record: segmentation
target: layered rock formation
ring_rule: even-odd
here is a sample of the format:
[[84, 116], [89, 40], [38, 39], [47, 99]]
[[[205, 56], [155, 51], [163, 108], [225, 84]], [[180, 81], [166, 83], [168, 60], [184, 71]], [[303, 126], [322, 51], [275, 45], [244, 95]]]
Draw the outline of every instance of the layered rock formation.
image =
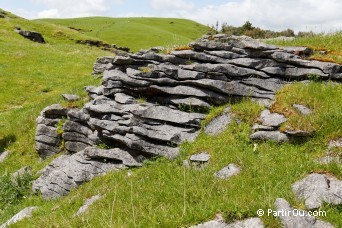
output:
[[21, 28], [17, 27], [16, 26], [15, 32], [19, 34], [25, 38], [38, 43], [45, 43], [45, 41], [42, 35], [42, 34], [39, 33], [35, 31], [29, 31], [21, 30]]
[[[38, 119], [37, 137], [37, 149], [42, 157], [57, 153], [64, 147], [68, 153], [50, 164], [43, 174], [34, 184], [34, 189], [43, 193], [44, 197], [49, 198], [67, 194], [71, 189], [97, 175], [110, 170], [140, 165], [142, 160], [155, 156], [175, 157], [179, 154], [177, 146], [186, 140], [191, 141], [196, 137], [201, 127], [201, 122], [206, 116], [204, 111], [213, 105], [218, 105], [248, 97], [268, 103], [274, 99], [275, 93], [283, 85], [295, 81], [307, 79], [314, 74], [325, 80], [342, 80], [342, 68], [338, 64], [304, 60], [298, 55], [309, 55], [311, 50], [304, 48], [282, 48], [261, 43], [251, 39], [221, 36], [204, 37], [200, 42], [191, 43], [189, 50], [174, 51], [168, 54], [160, 54], [157, 49], [119, 56], [99, 58], [94, 67], [94, 73], [103, 73], [102, 85], [98, 87], [91, 86], [85, 88], [92, 100], [79, 110], [67, 110], [58, 115], [45, 110]], [[62, 134], [56, 134], [56, 125], [63, 117], [65, 122], [62, 128]], [[104, 146], [112, 149], [101, 150], [95, 147]]]

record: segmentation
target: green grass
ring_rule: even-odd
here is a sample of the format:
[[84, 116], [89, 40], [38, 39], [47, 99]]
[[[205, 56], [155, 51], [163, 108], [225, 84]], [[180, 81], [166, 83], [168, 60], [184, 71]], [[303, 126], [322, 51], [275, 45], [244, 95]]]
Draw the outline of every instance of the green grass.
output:
[[[63, 27], [41, 22], [34, 22], [13, 16], [14, 17], [1, 19], [0, 36], [1, 49], [0, 58], [0, 89], [1, 93], [0, 106], [0, 152], [7, 149], [13, 153], [0, 165], [0, 173], [11, 172], [26, 165], [30, 165], [36, 169], [43, 167], [44, 163], [39, 163], [39, 159], [34, 148], [34, 142], [35, 120], [43, 108], [56, 102], [62, 102], [61, 93], [76, 93], [86, 98], [86, 94], [83, 90], [83, 86], [88, 85], [96, 85], [100, 83], [100, 80], [90, 76], [92, 70], [92, 66], [98, 56], [110, 55], [110, 53], [82, 45], [76, 45], [72, 39], [77, 39], [86, 38], [88, 37], [72, 30]], [[47, 43], [45, 44], [38, 44], [22, 37], [13, 31], [15, 26], [19, 26], [25, 30], [34, 30], [42, 33]]]
[[[129, 169], [98, 177], [74, 190], [68, 196], [55, 200], [47, 201], [27, 190], [26, 181], [20, 186], [12, 186], [7, 175], [29, 164], [36, 173], [56, 157], [41, 162], [34, 147], [35, 120], [41, 110], [48, 105], [59, 102], [68, 107], [81, 106], [87, 99], [81, 87], [101, 83], [89, 75], [96, 57], [108, 55], [107, 52], [74, 43], [76, 39], [88, 39], [86, 35], [66, 28], [39, 21], [29, 21], [19, 18], [1, 19], [0, 36], [1, 51], [0, 56], [0, 152], [9, 149], [12, 153], [0, 166], [0, 196], [9, 201], [0, 203], [0, 225], [26, 206], [39, 206], [32, 218], [17, 223], [12, 227], [96, 227], [100, 225], [104, 227], [185, 227], [212, 219], [220, 212], [229, 221], [254, 216], [259, 208], [265, 209], [272, 208], [276, 198], [284, 197], [297, 208], [304, 208], [303, 202], [296, 200], [291, 190], [291, 185], [311, 172], [323, 171], [342, 179], [342, 167], [336, 164], [318, 165], [313, 161], [325, 154], [328, 141], [342, 136], [342, 88], [341, 84], [312, 82], [306, 85], [299, 83], [285, 87], [277, 94], [277, 100], [271, 109], [288, 115], [290, 121], [281, 128], [289, 127], [303, 129], [313, 129], [315, 134], [304, 143], [279, 145], [271, 142], [257, 144], [256, 151], [254, 143], [249, 140], [251, 127], [263, 108], [247, 99], [238, 104], [230, 105], [236, 120], [221, 134], [212, 138], [202, 133], [194, 143], [184, 143], [181, 147], [181, 156], [175, 160], [171, 161], [161, 158], [146, 162], [142, 168], [130, 170], [132, 175], [128, 176]], [[182, 161], [191, 155], [205, 150], [212, 155], [207, 167], [202, 171], [183, 168]], [[17, 25], [43, 33], [48, 43], [43, 45], [34, 43], [19, 36], [12, 29]], [[242, 172], [228, 180], [217, 180], [212, 174], [232, 162], [242, 167]], [[342, 227], [342, 208], [326, 205], [321, 208], [327, 212], [327, 217], [320, 218], [331, 223], [338, 227]], [[104, 198], [94, 203], [85, 215], [77, 218], [72, 217], [86, 199], [96, 194], [104, 194]], [[301, 117], [291, 108], [294, 103], [307, 104], [314, 112], [310, 117]], [[77, 103], [67, 103], [62, 101], [60, 93], [77, 93], [85, 99]], [[277, 218], [265, 216], [261, 218], [268, 227], [279, 227], [280, 223]], [[225, 106], [211, 109], [205, 123], [223, 111]], [[316, 42], [309, 39], [303, 45]], [[334, 153], [341, 155], [341, 149]], [[341, 47], [337, 46], [337, 51], [341, 51]], [[239, 125], [237, 119], [242, 121]]]
[[[266, 42], [269, 43], [284, 46], [306, 46], [312, 48], [315, 52], [313, 56], [310, 59], [320, 60], [321, 61], [336, 62], [342, 65], [342, 32], [340, 31], [333, 34], [323, 35], [319, 35], [312, 37], [307, 37], [297, 38], [292, 41], [284, 41], [278, 40], [270, 41]], [[328, 54], [320, 54], [319, 51], [326, 51]]]
[[142, 49], [147, 49], [154, 46], [172, 47], [174, 45], [184, 45], [200, 37], [208, 31], [208, 27], [190, 20], [170, 18], [119, 18], [97, 17], [91, 17], [87, 18], [67, 19], [41, 19], [38, 21], [44, 21], [82, 30], [80, 32], [97, 39], [103, 40], [111, 44], [116, 44], [120, 46], [126, 46], [135, 51]]

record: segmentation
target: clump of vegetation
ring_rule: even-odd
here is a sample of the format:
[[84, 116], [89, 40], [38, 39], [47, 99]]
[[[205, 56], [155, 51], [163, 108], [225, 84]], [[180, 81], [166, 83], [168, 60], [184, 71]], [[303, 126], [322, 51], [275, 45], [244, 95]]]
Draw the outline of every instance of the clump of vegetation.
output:
[[150, 73], [152, 71], [151, 68], [147, 67], [139, 67], [139, 70], [143, 73]]
[[218, 28], [218, 23], [216, 23], [216, 26], [212, 25], [211, 28], [208, 33], [209, 35], [220, 33], [231, 35], [241, 36], [243, 35], [251, 37], [255, 39], [264, 39], [280, 37], [303, 37], [310, 38], [323, 34], [319, 34], [312, 32], [314, 31], [303, 32], [305, 31], [299, 31], [296, 35], [293, 29], [288, 28], [279, 32], [265, 29], [262, 29], [258, 27], [253, 26], [251, 22], [250, 21], [246, 21], [242, 26], [232, 26], [225, 22], [221, 24], [221, 29]]
[[57, 129], [57, 134], [60, 136], [64, 133], [63, 126], [67, 119], [66, 118], [62, 118], [55, 126]]
[[137, 100], [138, 105], [139, 104], [142, 104], [147, 102], [147, 98], [142, 96], [139, 96]]
[[192, 48], [188, 45], [180, 45], [182, 46], [177, 46], [172, 49], [175, 51], [190, 50], [192, 50]]
[[5, 209], [11, 205], [20, 203], [24, 198], [30, 195], [31, 191], [31, 183], [33, 179], [32, 175], [28, 173], [22, 174], [24, 175], [19, 175], [14, 179], [10, 174], [6, 173], [1, 176], [0, 177], [0, 212]]
[[96, 145], [99, 149], [111, 149], [112, 147], [104, 143], [100, 143]]

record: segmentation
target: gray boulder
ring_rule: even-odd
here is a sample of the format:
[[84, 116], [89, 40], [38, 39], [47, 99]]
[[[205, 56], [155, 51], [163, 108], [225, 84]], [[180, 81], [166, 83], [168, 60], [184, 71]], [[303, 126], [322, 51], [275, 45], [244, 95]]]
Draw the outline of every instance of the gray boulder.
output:
[[303, 105], [299, 104], [294, 104], [293, 106], [297, 111], [303, 115], [308, 115], [312, 113], [312, 111], [307, 107]]
[[261, 219], [259, 218], [250, 218], [243, 220], [228, 224], [227, 227], [228, 228], [264, 228], [264, 225]]
[[41, 112], [41, 116], [45, 117], [46, 118], [52, 119], [66, 117], [68, 113], [68, 109], [64, 108], [61, 104], [54, 104], [47, 107]]
[[232, 119], [230, 111], [230, 107], [227, 107], [222, 114], [216, 117], [205, 126], [204, 131], [206, 134], [214, 136], [215, 135], [217, 135], [223, 132], [227, 127], [230, 123]]
[[260, 121], [262, 125], [272, 127], [278, 127], [283, 123], [287, 121], [287, 119], [283, 115], [276, 113], [272, 113], [267, 109], [263, 111], [262, 111], [258, 120]]
[[93, 203], [101, 199], [104, 196], [98, 195], [96, 195], [86, 200], [83, 206], [81, 206], [74, 216], [76, 217], [81, 215], [84, 214]]
[[81, 98], [77, 95], [73, 94], [62, 94], [62, 98], [63, 96], [64, 100], [69, 101], [73, 102], [71, 101], [76, 101], [80, 99]]
[[177, 110], [178, 109], [173, 109], [163, 106], [153, 106], [143, 110], [139, 111], [135, 111], [132, 113], [140, 118], [149, 119], [151, 119], [166, 122], [168, 122], [181, 125], [197, 127], [200, 127], [201, 120], [205, 119], [205, 114], [193, 113], [189, 113]]
[[280, 198], [279, 198], [275, 201], [275, 205], [277, 216], [275, 217], [279, 217], [284, 228], [332, 228], [335, 227], [331, 224], [318, 219], [314, 216], [310, 216], [306, 211], [295, 209], [284, 199]]
[[10, 219], [5, 223], [0, 226], [0, 228], [7, 228], [7, 227], [16, 223], [26, 218], [31, 217], [33, 212], [39, 208], [37, 207], [27, 207], [19, 212]]
[[51, 199], [66, 195], [74, 188], [85, 182], [90, 180], [97, 176], [113, 170], [123, 169], [129, 167], [140, 166], [136, 159], [130, 152], [116, 148], [112, 150], [104, 150], [92, 147], [89, 147], [84, 150], [70, 156], [64, 155], [60, 156], [43, 169], [39, 178], [33, 182], [33, 192], [40, 192], [45, 199]]
[[192, 228], [226, 228], [227, 226], [228, 225], [224, 222], [213, 220], [200, 224], [199, 224], [195, 226], [190, 227]]
[[127, 95], [123, 93], [116, 93], [114, 96], [115, 101], [121, 104], [132, 104], [136, 103], [135, 98], [131, 96]]
[[190, 156], [190, 161], [192, 162], [196, 162], [203, 163], [208, 162], [210, 158], [210, 154], [209, 154], [205, 152], [201, 152], [203, 153], [195, 154]]
[[231, 223], [229, 223], [229, 224], [222, 221], [214, 220], [209, 221], [195, 226], [192, 226], [192, 228], [262, 228], [265, 226], [260, 218], [249, 218], [244, 220]]
[[313, 132], [310, 132], [302, 130], [286, 130], [283, 132], [290, 136], [295, 137], [308, 137], [313, 135]]
[[250, 137], [250, 139], [254, 140], [267, 141], [275, 141], [279, 143], [283, 143], [289, 141], [289, 139], [286, 134], [282, 133], [278, 131], [260, 131], [253, 133]]
[[342, 205], [342, 181], [332, 177], [322, 174], [313, 173], [309, 175], [303, 179], [297, 182], [292, 185], [292, 190], [299, 200], [305, 200], [305, 205], [308, 210], [319, 208], [324, 203], [335, 205]]
[[232, 163], [230, 164], [214, 174], [217, 178], [222, 179], [227, 179], [231, 177], [232, 176], [236, 175], [240, 172], [241, 168], [236, 165]]
[[327, 164], [333, 163], [342, 164], [342, 157], [339, 156], [327, 155], [323, 157], [314, 161], [318, 162], [317, 163], [326, 165]]
[[276, 130], [274, 127], [261, 125], [259, 124], [254, 124], [252, 128], [252, 130], [257, 131], [272, 131]]

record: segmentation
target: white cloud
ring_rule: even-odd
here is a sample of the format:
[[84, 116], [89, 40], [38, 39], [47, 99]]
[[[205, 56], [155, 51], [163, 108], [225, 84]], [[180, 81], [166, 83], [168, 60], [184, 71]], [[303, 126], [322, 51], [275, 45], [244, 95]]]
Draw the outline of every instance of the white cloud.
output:
[[[281, 0], [243, 0], [239, 1], [232, 1], [219, 5], [212, 5], [197, 9], [191, 12], [184, 12], [181, 16], [198, 21], [205, 24], [215, 24], [218, 19], [221, 22], [226, 22], [231, 25], [238, 26], [242, 25], [247, 20], [251, 21], [253, 25], [266, 29], [281, 30], [288, 28], [291, 28], [297, 31], [302, 30], [313, 30], [317, 32], [341, 29], [342, 23], [341, 8], [342, 10], [342, 1], [338, 0], [326, 0], [322, 2], [319, 0], [289, 0], [285, 1]], [[179, 12], [175, 12], [174, 15], [179, 14]]]
[[106, 13], [110, 8], [110, 3], [121, 3], [124, 1], [122, 0], [66, 0], [35, 0], [35, 2], [42, 4], [48, 7], [48, 9], [37, 13], [36, 17], [40, 18], [45, 17], [80, 17], [100, 15]]
[[193, 9], [194, 8], [194, 4], [192, 2], [188, 2], [183, 0], [150, 0], [150, 5], [151, 5], [153, 9], [157, 10], [168, 11], [174, 11], [172, 10], [180, 11], [178, 10], [184, 11], [188, 11]]
[[59, 9], [50, 9], [48, 10], [44, 10], [40, 12], [39, 11], [37, 15], [38, 17], [39, 18], [60, 18], [61, 16], [58, 10]]

